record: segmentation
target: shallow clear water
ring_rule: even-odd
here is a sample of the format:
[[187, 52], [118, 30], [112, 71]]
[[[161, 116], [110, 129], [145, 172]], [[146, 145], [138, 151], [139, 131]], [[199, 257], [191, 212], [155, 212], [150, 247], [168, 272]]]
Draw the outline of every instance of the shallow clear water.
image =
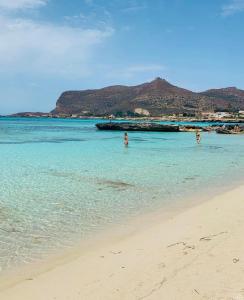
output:
[[18, 265], [32, 262], [65, 247], [71, 247], [88, 235], [101, 229], [110, 224], [121, 223], [125, 218], [154, 210], [174, 201], [180, 201], [193, 193], [200, 195], [208, 187], [225, 185], [244, 177], [244, 136], [230, 135], [217, 135], [213, 133], [203, 133], [201, 146], [195, 143], [195, 133], [153, 133], [139, 132], [129, 133], [130, 144], [128, 148], [123, 147], [123, 132], [97, 131], [95, 127], [96, 120], [29, 119], [0, 118], [0, 269], [5, 270]]

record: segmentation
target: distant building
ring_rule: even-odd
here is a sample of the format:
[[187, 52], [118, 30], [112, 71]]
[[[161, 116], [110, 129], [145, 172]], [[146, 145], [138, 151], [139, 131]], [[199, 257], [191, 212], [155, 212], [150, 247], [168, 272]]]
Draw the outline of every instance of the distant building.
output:
[[200, 114], [204, 117], [218, 119], [232, 117], [232, 114], [228, 112], [203, 112]]
[[222, 119], [221, 118], [231, 117], [233, 115], [231, 113], [227, 112], [217, 112], [213, 114], [214, 116], [214, 117]]

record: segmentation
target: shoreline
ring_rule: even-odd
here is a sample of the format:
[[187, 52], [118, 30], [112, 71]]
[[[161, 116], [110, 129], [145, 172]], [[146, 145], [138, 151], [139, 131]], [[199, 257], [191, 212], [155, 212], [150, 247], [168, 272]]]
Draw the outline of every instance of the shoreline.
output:
[[[45, 270], [37, 272], [30, 277], [30, 273], [22, 274], [23, 281], [16, 279], [15, 283], [5, 282], [5, 288], [0, 290], [0, 298], [10, 300], [73, 299], [144, 299], [148, 291], [155, 291], [146, 297], [149, 299], [161, 299], [166, 296], [170, 299], [199, 299], [199, 294], [190, 289], [183, 290], [186, 280], [185, 275], [179, 275], [194, 268], [187, 275], [191, 277], [191, 284], [200, 285], [207, 285], [199, 277], [204, 277], [210, 285], [206, 268], [220, 268], [215, 277], [216, 283], [209, 286], [196, 287], [197, 292], [205, 293], [205, 299], [229, 299], [221, 289], [225, 289], [228, 284], [231, 292], [235, 285], [241, 284], [240, 280], [244, 275], [243, 255], [244, 245], [241, 246], [244, 223], [242, 219], [242, 213], [244, 206], [244, 184], [223, 194], [217, 195], [208, 200], [169, 216], [160, 221], [160, 215], [147, 227], [143, 224], [141, 230], [133, 230], [128, 234], [122, 234], [115, 238], [108, 238], [104, 242], [68, 257], [58, 260], [55, 266], [46, 266]], [[227, 276], [230, 268], [226, 269], [226, 264], [237, 267], [240, 278], [235, 282]], [[179, 273], [178, 280], [169, 280], [173, 273]], [[226, 261], [225, 256], [233, 255], [232, 259]], [[211, 257], [217, 257], [218, 266], [215, 259], [211, 261]], [[239, 295], [243, 294], [244, 300], [244, 292], [240, 288]], [[210, 253], [217, 250], [218, 256]], [[196, 267], [192, 261], [196, 262], [201, 265]], [[182, 267], [190, 263], [187, 269]], [[227, 255], [231, 248], [233, 252]], [[178, 286], [177, 292], [173, 287]], [[237, 275], [236, 270], [233, 279]], [[162, 235], [162, 239], [157, 238]], [[206, 261], [202, 261], [204, 256]], [[54, 286], [50, 282], [55, 282]], [[217, 289], [217, 294], [213, 296]]]
[[170, 122], [175, 123], [179, 122], [200, 123], [219, 123], [224, 124], [228, 123], [232, 124], [239, 123], [244, 123], [244, 118], [204, 118], [182, 117], [169, 117], [165, 116], [161, 117], [162, 116], [154, 117], [118, 117], [111, 119], [106, 116], [82, 116], [78, 117], [66, 116], [51, 116], [43, 115], [45, 116], [33, 115], [8, 115], [4, 116], [0, 116], [0, 118], [33, 119], [47, 119], [70, 120], [96, 120], [117, 121], [144, 121], [148, 122], [152, 121], [157, 122], [155, 121], [162, 122]]
[[13, 115], [4, 115], [0, 116], [0, 118], [13, 118], [19, 119], [17, 118], [30, 119], [50, 119], [73, 120], [93, 120], [93, 119], [109, 121], [143, 121], [148, 122], [152, 121], [157, 122], [170, 122], [175, 123], [179, 122], [200, 123], [219, 123], [224, 124], [228, 123], [231, 124], [240, 123], [244, 123], [244, 118], [204, 118], [186, 117], [164, 116], [139, 117], [116, 117], [112, 119], [106, 116], [85, 116], [73, 117], [69, 115], [65, 116], [59, 115], [50, 115], [46, 114], [42, 115], [28, 114], [17, 114]]

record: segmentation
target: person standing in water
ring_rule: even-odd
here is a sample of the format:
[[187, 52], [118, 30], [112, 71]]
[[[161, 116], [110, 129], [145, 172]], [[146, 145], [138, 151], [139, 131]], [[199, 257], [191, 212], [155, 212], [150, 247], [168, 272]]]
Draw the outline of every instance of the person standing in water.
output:
[[124, 137], [124, 145], [127, 146], [128, 146], [129, 143], [128, 134], [129, 133], [125, 132]]
[[201, 138], [200, 132], [198, 128], [196, 131], [196, 140], [198, 144], [200, 144]]

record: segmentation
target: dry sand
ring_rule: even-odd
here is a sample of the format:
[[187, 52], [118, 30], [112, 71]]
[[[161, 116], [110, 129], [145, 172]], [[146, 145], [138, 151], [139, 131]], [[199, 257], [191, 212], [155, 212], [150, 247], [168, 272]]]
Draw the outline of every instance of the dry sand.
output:
[[169, 219], [154, 223], [150, 227], [126, 236], [118, 242], [114, 240], [82, 254], [77, 258], [52, 268], [41, 274], [31, 277], [26, 276], [24, 280], [0, 292], [0, 300], [98, 300], [136, 299], [175, 300], [207, 299], [216, 300], [244, 300], [244, 185], [187, 210]]

